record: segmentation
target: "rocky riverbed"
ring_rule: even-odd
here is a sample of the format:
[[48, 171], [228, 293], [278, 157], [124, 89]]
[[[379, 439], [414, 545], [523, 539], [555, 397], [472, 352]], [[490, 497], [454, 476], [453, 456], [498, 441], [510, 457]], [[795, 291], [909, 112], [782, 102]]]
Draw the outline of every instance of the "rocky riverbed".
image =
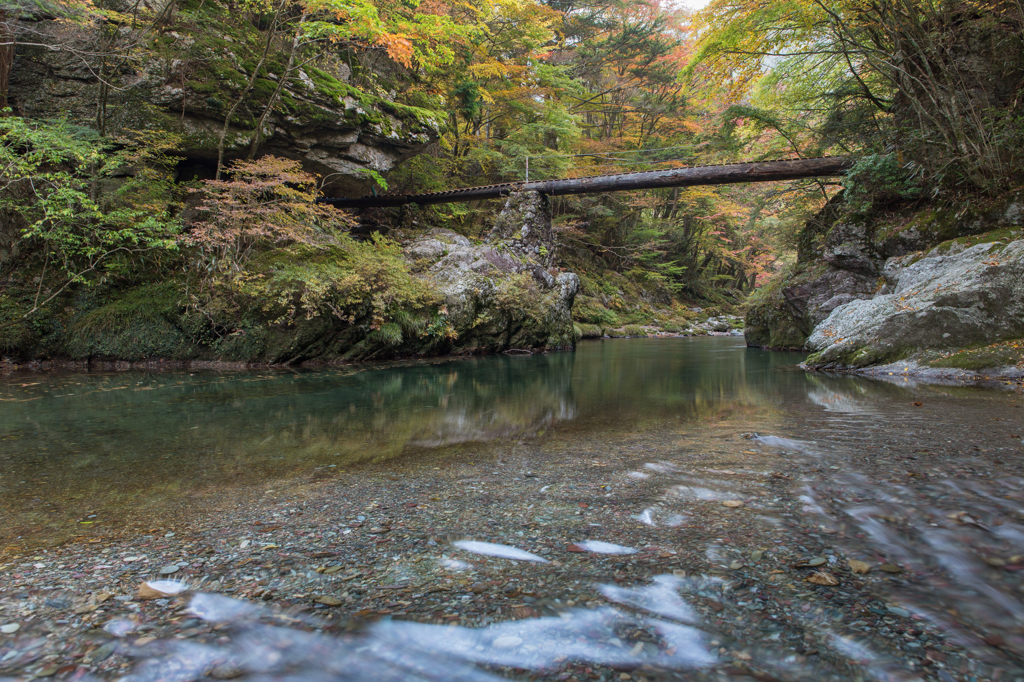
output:
[[[821, 387], [816, 400], [834, 416], [801, 415], [774, 436], [752, 432], [749, 416], [721, 414], [694, 428], [659, 428], [590, 440], [578, 433], [419, 452], [395, 464], [319, 468], [252, 488], [210, 491], [172, 514], [112, 531], [97, 529], [61, 546], [43, 547], [18, 537], [0, 556], [0, 674], [13, 678], [167, 680], [282, 677], [350, 679], [724, 679], [995, 679], [1021, 673], [1024, 642], [1016, 622], [1024, 556], [1017, 519], [1021, 491], [1020, 396], [964, 401], [957, 426], [932, 431], [925, 412], [943, 409], [959, 397], [922, 387], [922, 408], [911, 404], [885, 417], [851, 393]], [[836, 418], [850, 429], [836, 432]]]

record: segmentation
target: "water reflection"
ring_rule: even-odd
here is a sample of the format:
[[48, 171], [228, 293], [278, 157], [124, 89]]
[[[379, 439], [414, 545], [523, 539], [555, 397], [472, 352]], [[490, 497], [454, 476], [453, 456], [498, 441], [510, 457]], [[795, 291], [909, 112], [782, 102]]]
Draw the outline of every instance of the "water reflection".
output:
[[583, 343], [576, 352], [522, 357], [502, 356], [298, 372], [18, 375], [0, 382], [0, 509], [11, 522], [0, 528], [0, 541], [31, 536], [44, 545], [114, 523], [174, 513], [195, 496], [273, 479], [434, 451], [463, 443], [500, 443], [557, 434], [569, 439], [737, 417], [772, 424], [795, 402], [810, 401], [832, 412], [872, 414], [878, 401], [915, 393], [919, 388], [858, 379], [811, 376], [791, 369], [800, 355], [746, 349], [737, 338], [709, 339], [661, 339]]
[[[225, 641], [161, 640], [141, 648], [125, 643], [121, 650], [143, 659], [127, 680], [276, 679], [498, 679], [506, 666], [555, 680], [573, 662], [675, 679], [851, 680], [986, 679], [1024, 674], [1024, 474], [1019, 397], [989, 391], [805, 374], [788, 370], [795, 356], [744, 349], [731, 339], [622, 341], [586, 344], [576, 353], [525, 358], [489, 358], [319, 372], [32, 377], [3, 384], [0, 498], [7, 526], [64, 537], [130, 508], [160, 509], [200, 488], [226, 489], [329, 466], [381, 460], [389, 470], [444, 489], [408, 521], [472, 535], [399, 546], [375, 581], [414, 567], [419, 579], [385, 584], [409, 587], [409, 621], [383, 620], [351, 634], [307, 614], [287, 613], [212, 594], [196, 595], [190, 604], [195, 617], [224, 624]], [[537, 585], [537, 610], [512, 622], [500, 606], [475, 628], [438, 625], [430, 608], [414, 612], [441, 577], [435, 570], [465, 576], [445, 586], [445, 601], [489, 600], [488, 581], [499, 576]], [[372, 551], [349, 527], [314, 539], [291, 539], [306, 553], [327, 542], [348, 562]], [[270, 589], [305, 583], [300, 570], [257, 572]], [[413, 465], [441, 454], [452, 473], [447, 480]], [[352, 575], [310, 571], [311, 584], [337, 586]], [[545, 612], [539, 602], [553, 603], [572, 582], [574, 599]], [[256, 555], [247, 540], [236, 546], [239, 565]], [[502, 562], [520, 562], [535, 573], [509, 572]], [[113, 622], [106, 631], [119, 637], [132, 630]], [[531, 453], [506, 468], [516, 449]]]
[[674, 340], [582, 344], [577, 352], [521, 357], [491, 357], [300, 372], [26, 375], [9, 376], [0, 386], [0, 508], [13, 523], [0, 528], [0, 540], [32, 535], [40, 542], [53, 542], [125, 517], [124, 509], [141, 518], [166, 513], [196, 492], [226, 489], [322, 467], [384, 461], [421, 450], [435, 450], [460, 443], [510, 441], [542, 435], [561, 425], [587, 433], [695, 419], [772, 402], [774, 392], [803, 383], [801, 373], [778, 374], [773, 369], [800, 359], [792, 355], [743, 350], [735, 339]]

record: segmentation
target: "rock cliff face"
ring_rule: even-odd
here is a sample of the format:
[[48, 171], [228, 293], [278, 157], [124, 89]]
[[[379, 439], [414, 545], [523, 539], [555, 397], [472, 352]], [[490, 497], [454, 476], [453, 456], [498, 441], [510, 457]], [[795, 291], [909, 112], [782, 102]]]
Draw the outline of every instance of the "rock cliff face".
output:
[[[176, 153], [184, 158], [180, 168], [183, 177], [209, 177], [217, 159], [217, 148], [225, 117], [243, 90], [256, 63], [247, 52], [249, 35], [237, 27], [245, 21], [234, 22], [233, 35], [226, 28], [215, 37], [216, 26], [187, 32], [165, 31], [131, 58], [112, 57], [105, 64], [95, 55], [106, 40], [98, 28], [70, 30], [62, 21], [23, 21], [19, 33], [31, 37], [31, 44], [18, 45], [10, 81], [10, 102], [16, 113], [28, 118], [49, 119], [64, 117], [71, 123], [102, 130], [113, 138], [127, 131], [148, 130], [165, 131], [181, 137]], [[355, 196], [368, 193], [374, 181], [368, 171], [384, 173], [437, 139], [440, 122], [434, 112], [396, 103], [392, 98], [359, 90], [349, 84], [351, 68], [343, 61], [329, 61], [296, 70], [285, 86], [262, 131], [258, 153], [300, 160], [307, 171], [323, 176], [325, 192], [332, 195]], [[279, 79], [273, 65], [281, 66], [279, 58], [264, 69], [232, 119], [226, 138], [226, 159], [246, 156], [257, 124]], [[47, 50], [46, 44], [61, 47]]]
[[818, 242], [811, 254], [760, 296], [747, 313], [748, 344], [813, 350], [806, 365], [818, 369], [854, 369], [899, 363], [900, 367], [919, 372], [942, 368], [969, 370], [1003, 367], [1002, 375], [1024, 374], [1024, 356], [1020, 342], [1024, 334], [1024, 195], [1017, 193], [983, 209], [926, 210], [857, 221], [839, 218], [823, 229], [811, 222], [805, 244]]

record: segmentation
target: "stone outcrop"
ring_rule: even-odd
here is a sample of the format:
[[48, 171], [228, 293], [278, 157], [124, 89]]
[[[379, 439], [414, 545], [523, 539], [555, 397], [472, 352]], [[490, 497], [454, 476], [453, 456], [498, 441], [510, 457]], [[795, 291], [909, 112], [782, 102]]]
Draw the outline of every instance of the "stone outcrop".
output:
[[[95, 56], [100, 40], [98, 29], [70, 29], [60, 21], [22, 21], [21, 33], [34, 44], [18, 45], [10, 82], [10, 101], [16, 113], [31, 119], [65, 118], [71, 123], [96, 129], [101, 123], [110, 137], [137, 130], [161, 130], [181, 137], [176, 153], [184, 159], [179, 168], [184, 179], [211, 177], [225, 116], [239, 96], [256, 62], [245, 58], [245, 34], [237, 34], [248, 21], [233, 24], [236, 34], [210, 35], [213, 29], [185, 34], [174, 31], [162, 32], [152, 47], [131, 60], [122, 60], [116, 72], [103, 76], [112, 86], [104, 92], [99, 74], [103, 71]], [[340, 61], [297, 69], [287, 83], [262, 132], [258, 155], [270, 154], [301, 161], [305, 170], [323, 177], [325, 192], [334, 195], [359, 196], [369, 192], [374, 183], [370, 172], [384, 173], [437, 139], [440, 122], [434, 112], [396, 103], [393, 98], [359, 90], [348, 83], [351, 69]], [[247, 156], [256, 125], [280, 77], [267, 69], [234, 116], [226, 138], [226, 159]], [[46, 49], [42, 44], [51, 44], [61, 49]]]
[[809, 223], [802, 243], [814, 246], [801, 252], [802, 261], [758, 294], [748, 310], [746, 330], [748, 345], [805, 349], [813, 352], [805, 366], [833, 370], [876, 368], [899, 362], [899, 369], [934, 378], [949, 369], [971, 370], [1003, 367], [1002, 374], [1023, 373], [1021, 367], [1013, 369], [1024, 357], [1019, 341], [1024, 335], [1024, 194], [1018, 192], [983, 206], [912, 209], [873, 216], [845, 217], [833, 209], [830, 225]]
[[435, 230], [406, 244], [404, 252], [421, 267], [421, 276], [435, 283], [443, 295], [449, 319], [459, 335], [454, 347], [460, 352], [490, 352], [515, 348], [570, 348], [575, 342], [571, 309], [580, 284], [577, 275], [552, 268], [554, 246], [552, 237], [550, 209], [546, 197], [536, 192], [525, 192], [511, 195], [486, 240], [477, 244], [449, 230]]
[[749, 308], [745, 321], [745, 334], [748, 345], [780, 349], [798, 349], [803, 347], [811, 330], [829, 316], [834, 309], [853, 300], [868, 298], [876, 288], [876, 279], [860, 273], [843, 270], [829, 264], [802, 264], [786, 279], [772, 283]]
[[890, 259], [885, 268], [888, 292], [866, 300], [855, 300], [838, 307], [814, 329], [807, 342], [807, 347], [814, 352], [807, 365], [822, 368], [858, 367], [915, 356], [931, 351], [944, 351], [991, 344], [1024, 337], [1024, 239], [1009, 242], [995, 241], [977, 244], [957, 253], [935, 248], [924, 257], [912, 256]]

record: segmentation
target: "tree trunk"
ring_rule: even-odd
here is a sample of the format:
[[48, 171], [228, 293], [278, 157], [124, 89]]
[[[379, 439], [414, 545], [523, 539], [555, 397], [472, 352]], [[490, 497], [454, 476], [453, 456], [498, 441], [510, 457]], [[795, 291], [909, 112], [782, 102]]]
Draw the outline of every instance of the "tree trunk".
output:
[[306, 17], [304, 12], [298, 22], [289, 51], [287, 66], [268, 102], [265, 109], [256, 126], [256, 130], [252, 139], [247, 159], [253, 159], [258, 149], [261, 138], [263, 127], [272, 110], [291, 76], [295, 63], [295, 56], [301, 37], [302, 28]]
[[227, 136], [231, 120], [239, 107], [245, 100], [252, 88], [259, 74], [265, 63], [277, 32], [279, 18], [286, 2], [282, 0], [276, 9], [274, 16], [268, 31], [262, 54], [249, 79], [236, 101], [227, 114], [218, 141], [218, 153], [215, 180], [220, 180], [223, 167], [223, 160]]
[[10, 76], [13, 63], [15, 43], [15, 33], [11, 24], [16, 19], [9, 16], [7, 10], [0, 8], [0, 111], [9, 108], [8, 93]]
[[851, 157], [824, 157], [820, 158], [700, 166], [583, 178], [511, 183], [422, 194], [355, 198], [324, 198], [319, 201], [341, 208], [352, 208], [398, 206], [410, 203], [425, 205], [504, 197], [516, 191], [536, 191], [552, 196], [579, 194], [593, 194], [642, 189], [776, 181], [838, 175], [842, 175], [854, 163]]

